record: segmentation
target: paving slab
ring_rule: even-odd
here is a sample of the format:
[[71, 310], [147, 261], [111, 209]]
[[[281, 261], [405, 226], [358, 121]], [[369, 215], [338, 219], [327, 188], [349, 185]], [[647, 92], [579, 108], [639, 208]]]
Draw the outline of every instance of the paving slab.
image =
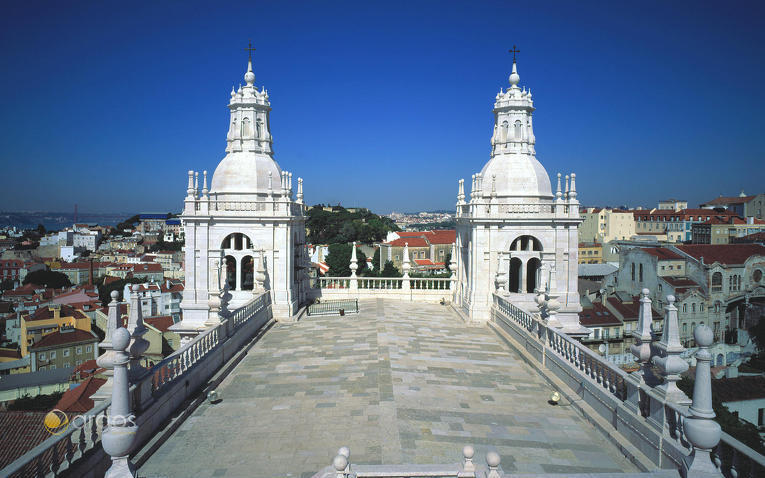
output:
[[504, 471], [517, 474], [635, 472], [636, 468], [615, 447], [569, 407], [548, 405], [547, 400], [551, 390], [541, 376], [486, 327], [467, 326], [449, 308], [435, 304], [409, 303], [379, 299], [360, 302], [359, 315], [307, 317], [295, 324], [277, 324], [257, 343], [218, 388], [222, 401], [213, 405], [205, 402], [139, 469], [140, 477], [307, 477], [329, 465], [339, 446], [350, 446], [352, 464], [458, 463], [463, 445], [473, 444], [479, 463], [490, 449], [500, 453]]

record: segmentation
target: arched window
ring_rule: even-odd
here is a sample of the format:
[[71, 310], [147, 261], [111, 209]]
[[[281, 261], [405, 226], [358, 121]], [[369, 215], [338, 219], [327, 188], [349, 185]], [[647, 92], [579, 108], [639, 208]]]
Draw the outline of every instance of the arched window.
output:
[[712, 292], [713, 291], [721, 291], [722, 289], [722, 276], [721, 272], [714, 272], [712, 276], [711, 285]]
[[252, 250], [252, 243], [249, 238], [245, 234], [241, 233], [232, 233], [225, 237], [221, 244], [221, 248], [225, 250]]
[[631, 265], [631, 280], [634, 281], [635, 279], [635, 265], [633, 262]]
[[254, 265], [252, 256], [245, 256], [241, 261], [241, 272], [240, 270], [241, 278], [241, 290], [252, 290], [254, 281]]
[[514, 139], [518, 140], [522, 139], [522, 133], [521, 122], [520, 120], [516, 120], [514, 124]]
[[682, 309], [682, 310], [684, 313], [687, 312], [687, 304], [683, 304]]
[[242, 121], [242, 130], [241, 132], [242, 138], [247, 138], [251, 137], [252, 133], [252, 131], [250, 125], [250, 119], [245, 117]]
[[258, 119], [256, 123], [256, 138], [260, 139], [261, 137], [262, 139], [262, 124], [261, 120]]
[[540, 260], [537, 258], [532, 258], [527, 261], [526, 280], [526, 293], [532, 293], [538, 286], [538, 277], [540, 265]]
[[237, 266], [236, 259], [232, 256], [226, 256], [225, 258], [227, 269], [226, 280], [229, 286], [229, 290], [237, 290]]
[[721, 304], [718, 300], [714, 305], [714, 312], [719, 314], [721, 310]]
[[692, 313], [695, 313], [696, 311], [696, 303], [692, 303]]
[[507, 121], [502, 122], [501, 137], [501, 142], [503, 143], [507, 142], [508, 136], [508, 130], [509, 126]]
[[521, 292], [520, 276], [521, 276], [522, 261], [516, 257], [512, 257], [510, 263], [510, 271], [508, 288], [509, 292], [516, 293]]
[[643, 282], [643, 264], [640, 264], [639, 267], [639, 282]]
[[510, 249], [516, 251], [542, 251], [542, 245], [540, 241], [534, 237], [529, 235], [525, 235], [517, 238], [512, 242]]

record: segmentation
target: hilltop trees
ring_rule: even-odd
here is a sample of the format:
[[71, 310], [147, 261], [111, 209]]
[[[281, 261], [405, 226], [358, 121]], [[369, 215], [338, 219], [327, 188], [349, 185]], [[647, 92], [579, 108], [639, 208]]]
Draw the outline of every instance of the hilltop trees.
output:
[[308, 209], [306, 225], [308, 232], [308, 241], [317, 244], [324, 244], [347, 243], [355, 241], [361, 243], [370, 243], [383, 240], [389, 231], [398, 231], [399, 229], [391, 219], [379, 216], [365, 209], [361, 209], [351, 212], [340, 206], [334, 207], [332, 211], [325, 210], [320, 204]]

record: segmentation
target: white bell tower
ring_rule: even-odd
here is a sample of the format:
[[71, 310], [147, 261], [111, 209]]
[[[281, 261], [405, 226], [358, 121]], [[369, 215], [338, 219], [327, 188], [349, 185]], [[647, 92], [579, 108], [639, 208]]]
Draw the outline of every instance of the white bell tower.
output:
[[283, 171], [273, 158], [273, 139], [270, 133], [270, 104], [268, 91], [256, 88], [251, 56], [244, 77], [245, 85], [232, 90], [229, 103], [230, 119], [225, 156], [215, 170], [208, 191], [206, 170], [202, 174], [202, 189], [199, 191], [199, 173], [188, 171], [188, 185], [182, 217], [185, 229], [185, 288], [181, 305], [182, 321], [172, 327], [187, 339], [218, 320], [215, 306], [221, 289], [227, 282], [231, 295], [230, 310], [240, 307], [264, 290], [270, 291], [274, 317], [280, 320], [290, 320], [300, 305], [308, 299], [308, 260], [305, 251], [305, 218], [303, 214], [302, 179], [297, 178], [297, 194], [294, 196], [292, 173]]
[[535, 300], [538, 291], [549, 289], [549, 309], [555, 309], [555, 318], [566, 331], [573, 333], [579, 330], [578, 313], [581, 309], [578, 291], [578, 227], [580, 221], [574, 173], [567, 175], [565, 191], [561, 190], [560, 173], [558, 177], [557, 192], [553, 195], [548, 174], [536, 157], [532, 117], [534, 110], [531, 91], [518, 86], [520, 79], [514, 57], [509, 88], [496, 94], [494, 109], [495, 122], [491, 142], [491, 156], [481, 171], [472, 176], [470, 196], [466, 202], [464, 180], [459, 181], [457, 203], [457, 288], [454, 301], [463, 308], [472, 322], [488, 321], [493, 292], [505, 296], [514, 304], [530, 312], [538, 310]]

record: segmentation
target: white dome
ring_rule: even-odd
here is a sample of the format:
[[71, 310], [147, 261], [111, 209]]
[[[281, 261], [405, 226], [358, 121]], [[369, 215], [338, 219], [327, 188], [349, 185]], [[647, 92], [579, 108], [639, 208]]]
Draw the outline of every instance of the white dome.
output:
[[259, 193], [266, 194], [269, 190], [269, 171], [271, 174], [273, 191], [277, 194], [281, 191], [281, 170], [279, 166], [270, 156], [251, 152], [234, 152], [228, 154], [218, 165], [212, 177], [210, 193], [231, 193], [248, 194]]
[[497, 154], [486, 164], [481, 172], [483, 189], [486, 193], [491, 192], [493, 175], [495, 179], [496, 193], [498, 197], [508, 196], [517, 197], [553, 198], [550, 180], [544, 167], [532, 156], [525, 154]]

